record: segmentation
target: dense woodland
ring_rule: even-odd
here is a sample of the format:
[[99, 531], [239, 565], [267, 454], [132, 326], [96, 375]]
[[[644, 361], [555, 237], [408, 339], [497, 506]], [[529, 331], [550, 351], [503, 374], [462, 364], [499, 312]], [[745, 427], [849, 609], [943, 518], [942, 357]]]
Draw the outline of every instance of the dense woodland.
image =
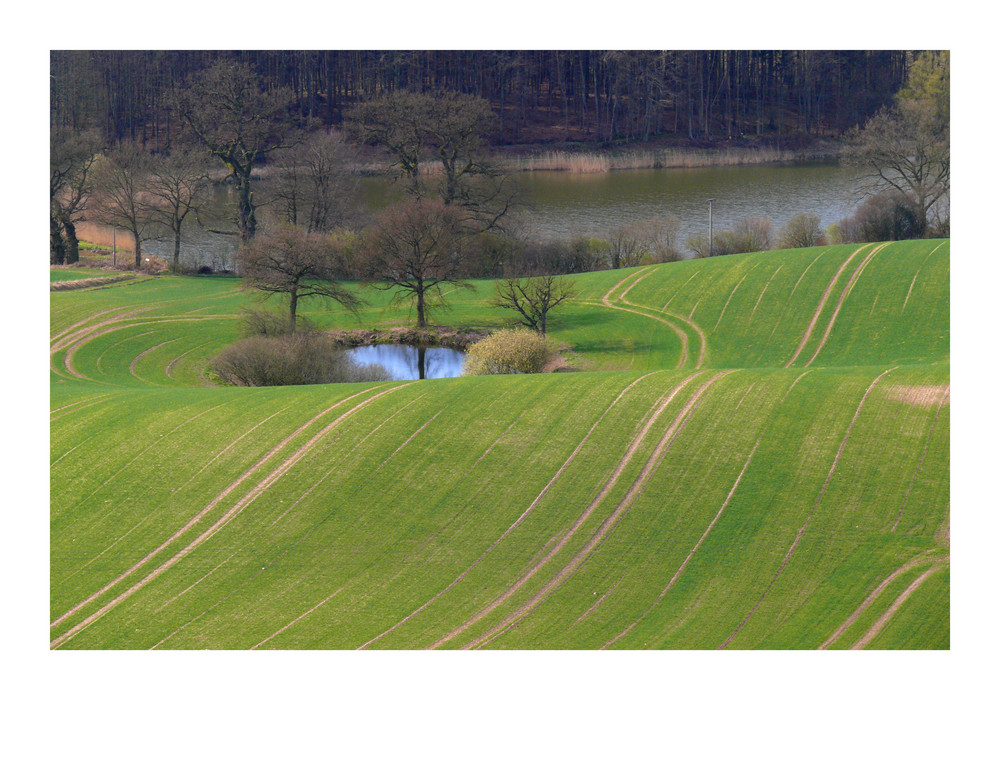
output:
[[617, 143], [665, 138], [687, 143], [761, 141], [785, 146], [824, 136], [837, 136], [873, 116], [903, 84], [918, 52], [904, 51], [52, 51], [51, 56], [51, 123], [54, 129], [99, 129], [108, 143], [129, 139], [160, 148], [169, 147], [178, 124], [173, 98], [192, 76], [220, 60], [240, 60], [262, 75], [265, 89], [290, 89], [300, 115], [338, 126], [355, 105], [394, 91], [454, 91], [487, 99], [497, 115], [495, 142], [501, 145], [553, 142]]

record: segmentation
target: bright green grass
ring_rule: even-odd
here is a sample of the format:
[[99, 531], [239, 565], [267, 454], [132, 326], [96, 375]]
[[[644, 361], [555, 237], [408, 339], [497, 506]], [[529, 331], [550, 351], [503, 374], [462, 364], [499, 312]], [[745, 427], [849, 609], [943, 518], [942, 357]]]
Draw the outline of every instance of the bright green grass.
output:
[[[830, 637], [885, 578], [918, 556], [925, 562], [900, 575], [831, 647], [846, 648], [859, 639], [932, 560], [942, 563], [870, 643], [869, 648], [948, 648], [949, 636], [947, 548], [949, 437], [948, 296], [948, 242], [921, 241], [878, 246], [842, 246], [718, 258], [576, 276], [579, 297], [556, 311], [550, 337], [566, 349], [571, 373], [396, 383], [245, 389], [212, 387], [205, 376], [209, 358], [239, 337], [239, 311], [255, 302], [230, 278], [159, 277], [146, 282], [52, 295], [51, 608], [55, 646], [72, 648], [451, 648], [816, 648]], [[510, 320], [489, 305], [490, 281], [450, 293], [436, 324], [495, 327]], [[338, 310], [308, 309], [307, 316], [325, 329], [405, 325], [409, 310], [385, 307], [386, 294], [359, 288], [370, 303], [357, 318]]]

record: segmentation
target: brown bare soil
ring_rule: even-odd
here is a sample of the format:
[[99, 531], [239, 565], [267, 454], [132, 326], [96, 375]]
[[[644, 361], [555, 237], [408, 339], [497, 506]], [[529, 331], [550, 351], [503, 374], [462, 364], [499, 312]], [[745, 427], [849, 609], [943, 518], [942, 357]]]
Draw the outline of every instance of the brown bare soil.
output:
[[936, 405], [942, 406], [950, 401], [950, 385], [897, 385], [890, 388], [887, 392], [889, 400], [901, 402], [919, 408], [926, 408]]

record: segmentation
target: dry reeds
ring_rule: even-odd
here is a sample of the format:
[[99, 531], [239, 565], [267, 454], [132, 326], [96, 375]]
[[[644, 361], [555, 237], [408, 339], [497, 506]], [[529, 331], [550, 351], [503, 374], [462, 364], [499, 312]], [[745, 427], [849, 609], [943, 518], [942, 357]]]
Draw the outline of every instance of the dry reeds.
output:
[[530, 172], [541, 171], [555, 171], [585, 174], [590, 173], [605, 173], [615, 170], [671, 168], [689, 168], [774, 163], [800, 160], [803, 154], [798, 151], [759, 148], [753, 149], [698, 150], [682, 149], [665, 149], [608, 153], [584, 152], [549, 152], [539, 156], [509, 158], [506, 163], [509, 170]]

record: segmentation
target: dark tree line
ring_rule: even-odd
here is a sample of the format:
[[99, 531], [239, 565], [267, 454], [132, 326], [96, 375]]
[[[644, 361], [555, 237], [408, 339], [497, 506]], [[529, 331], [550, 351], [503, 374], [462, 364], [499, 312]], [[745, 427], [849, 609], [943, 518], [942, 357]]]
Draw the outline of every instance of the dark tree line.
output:
[[286, 92], [294, 111], [303, 118], [338, 126], [354, 106], [394, 92], [458, 92], [486, 99], [497, 115], [494, 141], [502, 144], [554, 140], [605, 142], [644, 140], [664, 134], [699, 143], [757, 137], [780, 143], [798, 135], [839, 134], [873, 116], [904, 83], [917, 51], [160, 51], [52, 51], [51, 56], [51, 122], [54, 128], [74, 130], [99, 129], [108, 143], [128, 139], [167, 148], [177, 132], [176, 94], [192, 77], [222, 61], [247, 63], [261, 76], [265, 90]]

